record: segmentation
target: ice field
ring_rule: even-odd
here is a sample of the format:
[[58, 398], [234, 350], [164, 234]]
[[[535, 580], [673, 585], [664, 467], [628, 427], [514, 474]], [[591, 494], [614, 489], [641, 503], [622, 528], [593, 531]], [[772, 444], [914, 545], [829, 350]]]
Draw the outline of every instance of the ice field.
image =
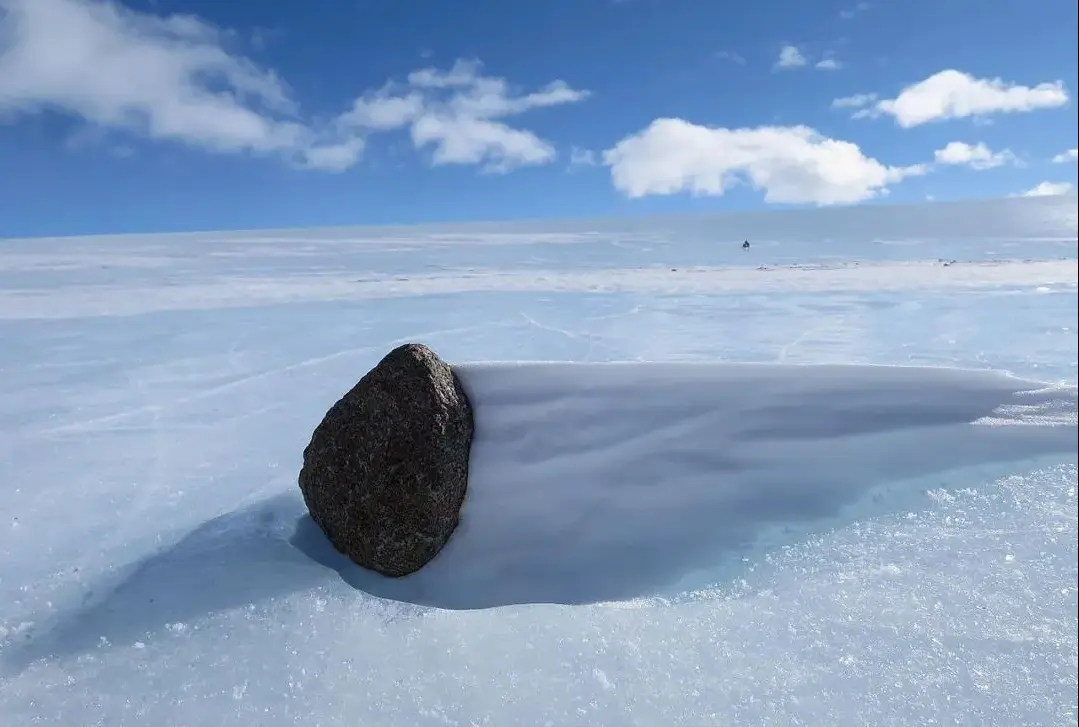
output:
[[[631, 220], [0, 240], [0, 723], [7, 725], [404, 726], [1002, 725], [1077, 725], [1077, 392], [1077, 199], [1073, 196]], [[333, 552], [307, 516], [296, 482], [304, 445], [327, 408], [392, 347], [407, 340], [425, 343], [458, 368], [477, 410], [477, 434], [462, 524], [440, 556], [414, 577], [390, 581], [359, 570]]]

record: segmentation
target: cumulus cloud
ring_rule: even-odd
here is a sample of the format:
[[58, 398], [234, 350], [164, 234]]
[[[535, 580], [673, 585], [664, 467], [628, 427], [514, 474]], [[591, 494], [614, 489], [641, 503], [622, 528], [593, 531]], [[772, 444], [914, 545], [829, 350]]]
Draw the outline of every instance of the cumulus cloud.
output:
[[1045, 181], [1022, 193], [1021, 196], [1029, 197], [1052, 196], [1068, 194], [1073, 191], [1074, 187], [1070, 182], [1053, 182]]
[[893, 117], [899, 126], [909, 128], [932, 122], [970, 117], [975, 119], [993, 114], [1026, 112], [1063, 106], [1071, 99], [1062, 81], [1044, 82], [1031, 87], [1005, 81], [1000, 78], [977, 78], [965, 72], [949, 69], [937, 73], [917, 83], [905, 87], [895, 98], [879, 100], [870, 95], [861, 95], [834, 100], [833, 107], [858, 108], [854, 115], [856, 118], [886, 115]]
[[805, 126], [772, 126], [736, 129], [706, 127], [675, 118], [663, 118], [654, 121], [640, 132], [627, 136], [603, 154], [603, 162], [610, 167], [613, 186], [630, 197], [687, 193], [702, 196], [722, 196], [730, 187], [745, 183], [764, 192], [765, 201], [776, 203], [805, 203], [821, 205], [855, 203], [886, 193], [887, 186], [906, 177], [926, 173], [927, 166], [889, 167], [865, 155], [856, 144], [825, 137]]
[[113, 0], [0, 0], [0, 121], [55, 110], [82, 119], [97, 128], [115, 130], [217, 152], [244, 152], [279, 155], [297, 167], [340, 172], [357, 164], [370, 134], [409, 126], [416, 147], [433, 146], [433, 163], [479, 164], [490, 170], [507, 170], [519, 165], [546, 163], [555, 157], [552, 147], [527, 130], [512, 128], [499, 120], [531, 109], [574, 102], [588, 95], [557, 81], [534, 93], [514, 96], [505, 80], [480, 75], [478, 62], [460, 62], [447, 71], [422, 69], [410, 74], [402, 92], [391, 86], [361, 96], [346, 113], [321, 125], [304, 120], [286, 84], [274, 73], [230, 49], [230, 34], [190, 15], [161, 17], [128, 9]]
[[1052, 160], [1055, 163], [1073, 163], [1079, 160], [1079, 149], [1076, 148], [1072, 148], [1054, 156]]
[[141, 133], [153, 139], [174, 141], [215, 151], [244, 151], [285, 154], [300, 164], [316, 166], [325, 158], [338, 168], [347, 150], [358, 155], [361, 142], [334, 138], [332, 152], [322, 147], [324, 139], [297, 119], [287, 86], [273, 73], [227, 50], [225, 33], [191, 16], [175, 15], [163, 18], [131, 11], [116, 3], [84, 0], [0, 0], [0, 30], [5, 41], [0, 48], [0, 114], [10, 118], [52, 109], [67, 112], [99, 126]]
[[986, 144], [980, 143], [973, 145], [964, 142], [954, 141], [934, 152], [934, 159], [939, 164], [959, 166], [967, 166], [976, 170], [986, 170], [1017, 162], [1016, 156], [1008, 149], [997, 152], [992, 151]]
[[505, 172], [517, 167], [550, 163], [557, 156], [553, 145], [530, 131], [510, 126], [503, 120], [532, 110], [579, 102], [590, 96], [587, 91], [578, 90], [561, 81], [555, 81], [536, 91], [524, 94], [514, 93], [505, 79], [482, 75], [482, 65], [477, 61], [459, 60], [448, 70], [425, 68], [410, 73], [405, 83], [388, 83], [381, 89], [357, 99], [352, 108], [339, 119], [339, 126], [350, 131], [385, 131], [407, 127], [416, 148], [431, 147], [433, 164], [475, 164], [490, 172]]
[[789, 69], [802, 67], [806, 66], [808, 61], [798, 48], [792, 45], [786, 45], [781, 48], [778, 58], [774, 66], [777, 69]]
[[[778, 57], [773, 67], [776, 70], [787, 70], [806, 67], [810, 64], [810, 59], [795, 45], [786, 45], [781, 48]], [[837, 70], [843, 67], [838, 60], [831, 56], [831, 52], [825, 52], [823, 57], [812, 65], [819, 70]]]

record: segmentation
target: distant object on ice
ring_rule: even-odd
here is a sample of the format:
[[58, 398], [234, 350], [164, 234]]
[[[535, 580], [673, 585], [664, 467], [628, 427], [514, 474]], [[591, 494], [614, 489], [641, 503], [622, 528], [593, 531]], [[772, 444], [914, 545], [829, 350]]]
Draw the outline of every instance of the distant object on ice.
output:
[[473, 429], [473, 410], [465, 392], [451, 368], [426, 346], [406, 343], [390, 352], [328, 411], [305, 449], [298, 483], [310, 514], [335, 547], [359, 565], [393, 578], [416, 572], [439, 553], [457, 526], [466, 490]]

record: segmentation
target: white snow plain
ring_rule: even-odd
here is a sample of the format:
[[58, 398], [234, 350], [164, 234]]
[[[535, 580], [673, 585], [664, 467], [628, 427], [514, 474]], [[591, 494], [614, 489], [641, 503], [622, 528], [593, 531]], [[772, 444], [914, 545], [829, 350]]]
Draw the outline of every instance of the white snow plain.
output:
[[[1074, 196], [650, 220], [0, 241], [0, 722], [6, 725], [694, 725], [1077, 725], [1077, 210]], [[455, 364], [478, 409], [473, 468], [461, 526], [437, 560], [412, 577], [390, 581], [359, 570], [334, 553], [307, 517], [295, 482], [303, 447], [326, 409], [386, 352], [403, 341], [423, 341]]]

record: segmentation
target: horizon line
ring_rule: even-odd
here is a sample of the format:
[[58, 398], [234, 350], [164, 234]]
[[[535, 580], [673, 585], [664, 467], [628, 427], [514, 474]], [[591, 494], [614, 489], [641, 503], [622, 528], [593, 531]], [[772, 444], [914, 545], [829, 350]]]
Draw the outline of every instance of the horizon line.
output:
[[510, 225], [565, 225], [621, 222], [628, 223], [655, 220], [698, 218], [754, 217], [775, 216], [786, 214], [824, 213], [864, 208], [886, 207], [891, 209], [937, 207], [957, 205], [1022, 202], [1027, 204], [1064, 198], [1075, 198], [1079, 204], [1079, 193], [1073, 191], [1058, 195], [1024, 196], [1011, 195], [894, 202], [875, 200], [851, 204], [809, 206], [805, 205], [757, 209], [669, 212], [618, 215], [610, 217], [537, 217], [502, 219], [457, 220], [371, 224], [234, 228], [213, 228], [178, 230], [148, 230], [129, 232], [80, 233], [56, 235], [27, 235], [12, 237], [0, 236], [0, 243], [18, 241], [110, 238], [131, 237], [174, 237], [225, 234], [239, 235], [256, 233], [349, 230], [401, 230], [433, 228], [449, 229], [466, 228], [473, 230], [487, 226]]

